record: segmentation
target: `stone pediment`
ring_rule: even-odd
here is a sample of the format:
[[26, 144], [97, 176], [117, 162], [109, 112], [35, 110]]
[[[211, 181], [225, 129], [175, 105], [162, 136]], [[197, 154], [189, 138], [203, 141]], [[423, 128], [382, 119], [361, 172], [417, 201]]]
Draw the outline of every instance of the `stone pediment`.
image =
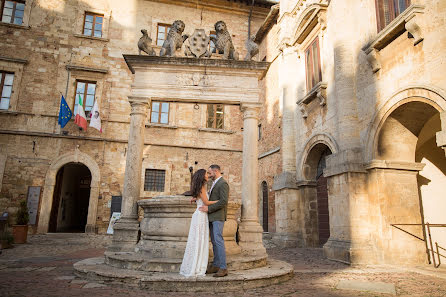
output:
[[259, 80], [267, 69], [270, 63], [266, 62], [225, 60], [215, 59], [202, 59], [179, 57], [165, 57], [130, 55], [124, 55], [125, 60], [134, 77], [131, 96], [134, 97], [165, 101], [182, 102], [221, 103], [226, 104], [259, 103]]

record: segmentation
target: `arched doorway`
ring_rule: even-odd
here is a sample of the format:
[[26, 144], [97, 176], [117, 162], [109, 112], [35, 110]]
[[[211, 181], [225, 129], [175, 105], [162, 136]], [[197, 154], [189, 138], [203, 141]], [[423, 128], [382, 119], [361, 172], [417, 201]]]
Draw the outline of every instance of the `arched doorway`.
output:
[[304, 174], [305, 178], [315, 184], [312, 189], [308, 188], [305, 192], [305, 196], [307, 213], [305, 215], [305, 221], [304, 223], [308, 230], [306, 234], [307, 238], [306, 242], [307, 246], [322, 247], [328, 240], [330, 236], [329, 209], [328, 192], [327, 179], [323, 174], [326, 164], [326, 157], [332, 154], [331, 149], [324, 143], [316, 143], [311, 148], [306, 159], [304, 166]]
[[262, 222], [263, 230], [264, 232], [268, 232], [268, 218], [269, 220], [268, 213], [268, 204], [269, 206], [268, 197], [268, 185], [266, 181], [263, 181], [262, 184]]
[[318, 233], [319, 245], [322, 246], [327, 242], [330, 236], [329, 214], [328, 203], [328, 195], [327, 178], [323, 176], [323, 172], [326, 166], [326, 156], [330, 155], [331, 153], [330, 149], [328, 147], [322, 152], [318, 163], [316, 176], [317, 198], [318, 229]]
[[90, 193], [90, 186], [92, 177], [89, 169], [85, 165], [78, 163], [68, 163], [59, 169], [56, 176], [56, 183], [54, 189], [48, 232], [84, 232], [87, 221]]

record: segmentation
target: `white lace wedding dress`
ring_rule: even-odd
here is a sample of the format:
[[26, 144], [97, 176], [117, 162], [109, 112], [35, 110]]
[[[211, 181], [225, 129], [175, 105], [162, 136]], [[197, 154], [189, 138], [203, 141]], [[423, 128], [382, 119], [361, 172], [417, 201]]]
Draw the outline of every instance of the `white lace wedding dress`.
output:
[[197, 201], [197, 208], [192, 216], [189, 232], [187, 243], [180, 270], [180, 274], [181, 274], [187, 277], [198, 276], [204, 276], [207, 268], [209, 253], [209, 228], [208, 213], [199, 211], [198, 208], [204, 205], [203, 200], [199, 199]]

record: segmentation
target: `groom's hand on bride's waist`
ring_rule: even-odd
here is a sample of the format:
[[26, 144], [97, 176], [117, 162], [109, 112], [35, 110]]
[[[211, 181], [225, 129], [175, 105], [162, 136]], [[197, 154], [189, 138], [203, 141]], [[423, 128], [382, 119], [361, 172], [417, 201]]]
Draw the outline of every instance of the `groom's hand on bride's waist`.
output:
[[199, 210], [203, 212], [208, 212], [208, 206], [203, 206], [199, 207]]

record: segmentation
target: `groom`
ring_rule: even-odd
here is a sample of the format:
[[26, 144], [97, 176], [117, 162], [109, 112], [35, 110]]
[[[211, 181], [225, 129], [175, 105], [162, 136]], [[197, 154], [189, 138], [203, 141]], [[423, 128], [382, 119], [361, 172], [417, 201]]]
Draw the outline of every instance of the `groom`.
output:
[[229, 190], [229, 185], [222, 177], [221, 170], [219, 165], [211, 165], [208, 170], [208, 176], [214, 181], [209, 192], [209, 201], [218, 201], [217, 203], [207, 206], [200, 207], [199, 210], [204, 212], [208, 212], [210, 235], [213, 248], [213, 252], [214, 256], [213, 263], [209, 265], [206, 274], [215, 273], [213, 277], [225, 277], [228, 273], [226, 262], [226, 255], [223, 234], [224, 221], [226, 221]]

